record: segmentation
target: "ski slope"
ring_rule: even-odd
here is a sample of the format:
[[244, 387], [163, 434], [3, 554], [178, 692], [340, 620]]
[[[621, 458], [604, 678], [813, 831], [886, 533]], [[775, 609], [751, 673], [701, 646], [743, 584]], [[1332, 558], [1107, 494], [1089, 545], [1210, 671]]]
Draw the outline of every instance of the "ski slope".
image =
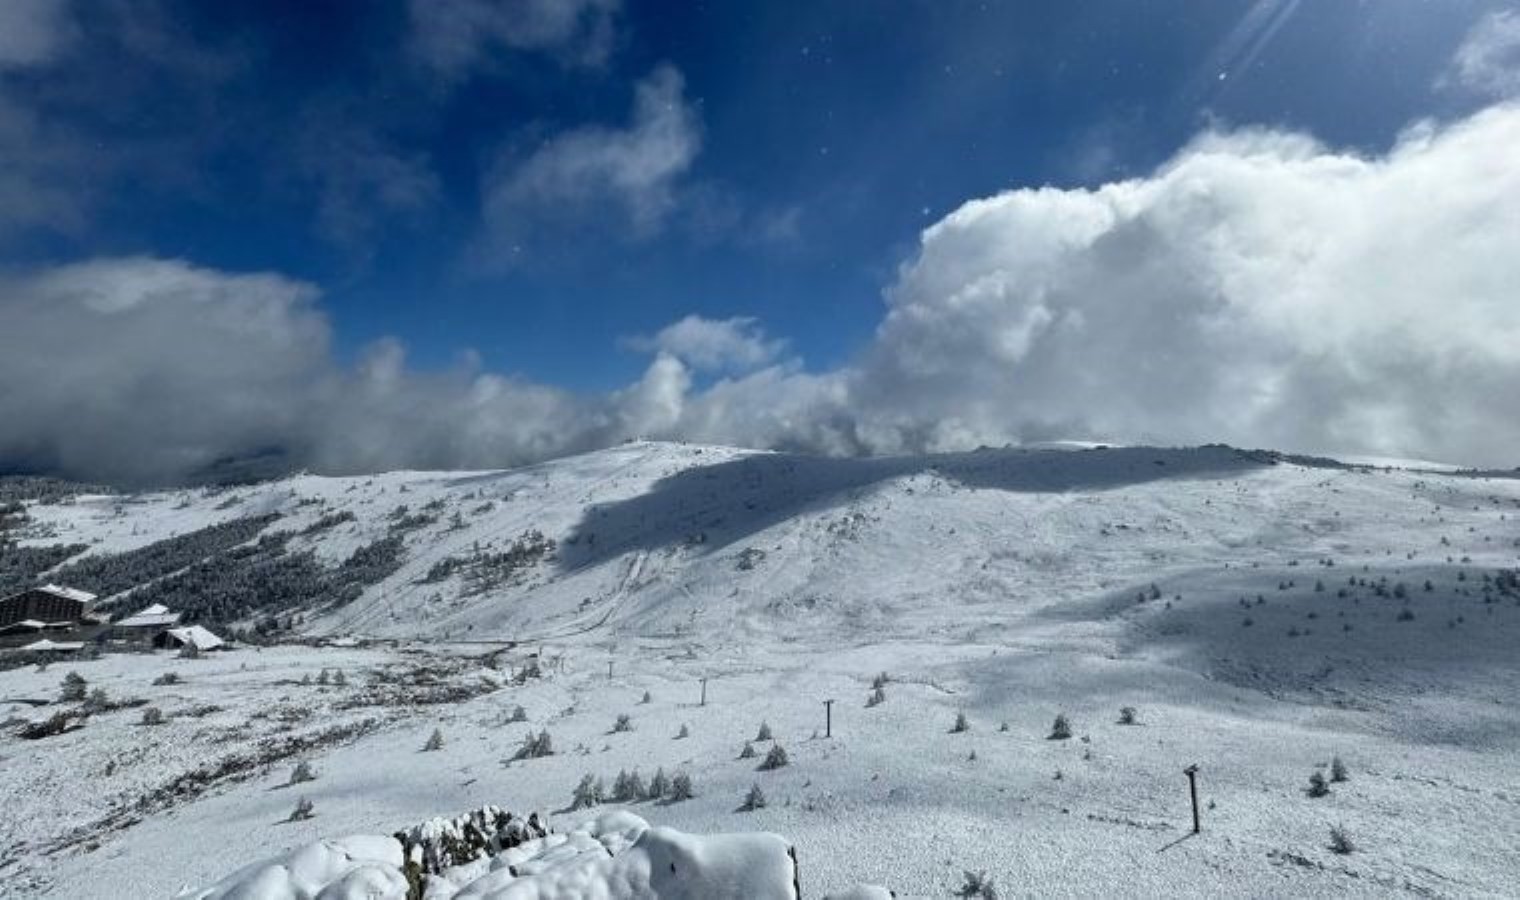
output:
[[[37, 742], [0, 737], [2, 802], [23, 813], [0, 829], [17, 893], [68, 896], [168, 895], [326, 835], [377, 833], [488, 803], [548, 812], [566, 826], [609, 809], [565, 810], [581, 775], [688, 770], [698, 791], [688, 802], [623, 804], [651, 823], [692, 832], [770, 831], [794, 842], [805, 895], [879, 882], [905, 896], [949, 896], [968, 870], [987, 870], [1005, 894], [1184, 896], [1292, 894], [1507, 896], [1520, 864], [1520, 659], [1520, 594], [1506, 575], [1520, 565], [1520, 482], [1501, 474], [1339, 465], [1221, 447], [1004, 449], [940, 456], [845, 460], [644, 442], [515, 471], [292, 478], [223, 492], [181, 491], [30, 506], [31, 544], [82, 542], [94, 553], [119, 552], [242, 515], [278, 513], [273, 529], [332, 564], [392, 529], [400, 505], [433, 519], [406, 532], [402, 567], [347, 605], [296, 611], [301, 636], [362, 641], [363, 647], [278, 646], [190, 661], [139, 655], [0, 672], [0, 697], [52, 697], [70, 667], [114, 695], [164, 697], [167, 726], [138, 726], [134, 709], [94, 716], [84, 729]], [[430, 580], [440, 560], [503, 549], [535, 530], [555, 548], [478, 593], [457, 573]], [[124, 822], [110, 816], [205, 761], [263, 746], [273, 755]], [[296, 757], [313, 760], [315, 818], [286, 824], [294, 790], [280, 787]], [[790, 766], [763, 774], [739, 752], [764, 720], [790, 753]], [[1190, 838], [1184, 765], [1201, 765], [1205, 832]], [[1308, 776], [1339, 755], [1352, 774], [1325, 797], [1307, 797]], [[509, 761], [528, 729], [552, 731], [555, 755]], [[461, 689], [449, 703], [389, 687], [419, 679]], [[363, 727], [288, 754], [279, 741], [369, 721]], [[1346, 856], [1326, 848], [1329, 826], [1343, 825], [1359, 848]], [[347, 671], [344, 687], [299, 684], [327, 666]], [[770, 797], [763, 810], [735, 811], [754, 783]], [[150, 685], [166, 667], [187, 673], [172, 691]], [[1072, 721], [1072, 739], [1047, 739], [1058, 712]], [[874, 676], [886, 672], [885, 703], [866, 707]], [[308, 525], [342, 512], [354, 520], [304, 536]], [[515, 683], [535, 653], [545, 677]], [[447, 738], [441, 751], [420, 752], [435, 727]], [[824, 735], [823, 699], [835, 699], [832, 735]], [[10, 704], [8, 715], [34, 719], [46, 711]], [[1139, 725], [1118, 724], [1121, 706], [1135, 707]], [[217, 705], [199, 718], [174, 711]], [[971, 729], [949, 732], [959, 711]], [[611, 731], [626, 712], [634, 729]]]

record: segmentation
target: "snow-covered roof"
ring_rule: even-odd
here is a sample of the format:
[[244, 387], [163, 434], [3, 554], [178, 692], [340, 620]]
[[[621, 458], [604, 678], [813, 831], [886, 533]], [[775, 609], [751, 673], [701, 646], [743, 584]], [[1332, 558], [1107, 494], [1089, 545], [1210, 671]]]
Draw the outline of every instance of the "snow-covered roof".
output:
[[37, 590], [67, 599], [83, 603], [93, 602], [98, 596], [86, 591], [50, 583]]
[[34, 651], [76, 651], [84, 648], [84, 643], [75, 641], [67, 642], [56, 642], [45, 638], [23, 646], [19, 649]]
[[31, 619], [25, 619], [10, 624], [0, 628], [0, 633], [30, 631], [39, 631], [46, 627], [46, 623], [39, 620]]
[[139, 628], [154, 628], [171, 627], [177, 625], [180, 619], [179, 613], [169, 611], [167, 607], [155, 603], [132, 615], [115, 623], [118, 627]]
[[168, 633], [181, 643], [194, 646], [199, 650], [211, 650], [223, 646], [225, 642], [209, 630], [199, 625], [192, 625], [184, 627], [168, 629]]

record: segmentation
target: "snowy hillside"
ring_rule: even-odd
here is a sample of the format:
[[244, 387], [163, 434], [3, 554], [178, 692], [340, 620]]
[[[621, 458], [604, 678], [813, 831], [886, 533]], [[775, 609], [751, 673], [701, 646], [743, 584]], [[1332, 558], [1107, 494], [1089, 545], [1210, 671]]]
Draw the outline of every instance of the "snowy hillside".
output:
[[[1217, 447], [996, 450], [932, 457], [832, 459], [647, 442], [513, 471], [290, 478], [249, 487], [28, 501], [0, 573], [12, 587], [47, 579], [101, 593], [120, 614], [160, 601], [216, 628], [277, 640], [335, 637], [348, 646], [269, 645], [193, 660], [130, 654], [0, 671], [11, 726], [0, 739], [0, 801], [15, 813], [0, 828], [6, 893], [76, 896], [166, 895], [327, 835], [377, 833], [489, 803], [550, 814], [566, 827], [622, 805], [654, 824], [695, 832], [770, 831], [794, 842], [805, 896], [878, 882], [906, 896], [950, 895], [969, 871], [986, 871], [1007, 894], [1508, 894], [1520, 862], [1520, 582], [1520, 480], [1495, 474], [1357, 467]], [[141, 698], [164, 710], [165, 725], [140, 725], [141, 707], [97, 708], [79, 729], [32, 742], [17, 730], [58, 710], [59, 680], [72, 669], [113, 698]], [[680, 802], [608, 799], [569, 810], [578, 782], [634, 770], [690, 774], [696, 795]], [[1204, 832], [1192, 838], [1183, 766], [1199, 763]], [[1310, 797], [1309, 778], [1339, 756], [1350, 778]], [[527, 735], [552, 732], [554, 754], [513, 760]], [[1329, 849], [1331, 826], [1343, 827], [1357, 847], [1347, 855]], [[300, 759], [319, 774], [310, 784], [283, 786]], [[774, 744], [786, 747], [787, 766], [756, 770]], [[284, 823], [301, 795], [315, 815]], [[1050, 737], [1058, 713], [1070, 721], [1071, 738]], [[755, 784], [769, 802], [739, 811]]]

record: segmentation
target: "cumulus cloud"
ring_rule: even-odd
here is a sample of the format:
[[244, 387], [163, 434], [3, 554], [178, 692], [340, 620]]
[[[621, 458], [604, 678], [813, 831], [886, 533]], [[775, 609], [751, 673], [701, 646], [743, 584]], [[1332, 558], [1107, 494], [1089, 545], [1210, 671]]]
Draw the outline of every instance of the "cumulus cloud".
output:
[[679, 71], [669, 66], [660, 66], [637, 85], [631, 121], [623, 129], [589, 125], [552, 136], [525, 159], [503, 159], [485, 176], [483, 215], [488, 244], [496, 251], [517, 242], [531, 227], [548, 224], [604, 225], [615, 219], [627, 225], [636, 236], [657, 232], [676, 204], [677, 181], [689, 168], [700, 150], [701, 136], [697, 115], [684, 99], [684, 81]]
[[663, 352], [699, 370], [740, 372], [753, 370], [772, 362], [785, 350], [785, 340], [768, 338], [756, 319], [749, 317], [736, 317], [724, 320], [715, 320], [693, 315], [688, 315], [651, 336], [635, 336], [624, 339], [624, 346], [642, 352]]
[[944, 450], [1058, 437], [1186, 443], [1216, 441], [1299, 450], [1412, 456], [1483, 465], [1515, 465], [1520, 438], [1520, 193], [1520, 107], [1502, 104], [1456, 122], [1413, 126], [1387, 153], [1366, 157], [1325, 147], [1305, 135], [1258, 129], [1203, 134], [1153, 174], [1092, 189], [1027, 189], [972, 201], [929, 228], [886, 295], [886, 313], [871, 344], [856, 360], [834, 371], [807, 372], [753, 321], [689, 318], [631, 344], [653, 358], [635, 382], [604, 394], [578, 394], [481, 370], [472, 362], [444, 372], [417, 372], [394, 340], [378, 343], [356, 367], [335, 363], [314, 287], [276, 275], [222, 273], [167, 259], [100, 260], [8, 276], [0, 291], [0, 466], [22, 464], [123, 481], [173, 478], [221, 458], [279, 446], [295, 463], [334, 473], [397, 467], [494, 467], [606, 446], [630, 437], [671, 438], [838, 453]]
[[1484, 97], [1502, 99], [1520, 96], [1520, 15], [1510, 9], [1487, 14], [1473, 26], [1458, 49], [1442, 82], [1447, 85], [1459, 85]]
[[1151, 176], [1087, 190], [1017, 190], [966, 205], [930, 229], [888, 296], [889, 311], [867, 358], [852, 375], [852, 400], [862, 409], [874, 449], [939, 448], [1061, 435], [1243, 443], [1294, 448], [1405, 453], [1462, 461], [1512, 464], [1520, 426], [1520, 258], [1506, 248], [1520, 247], [1520, 169], [1513, 165], [1513, 148], [1520, 145], [1520, 109], [1503, 105], [1446, 126], [1417, 125], [1382, 157], [1366, 158], [1325, 148], [1306, 136], [1265, 130], [1205, 134]]
[[411, 0], [409, 7], [414, 51], [421, 61], [445, 77], [458, 77], [489, 61], [492, 53], [499, 50], [537, 51], [551, 53], [570, 63], [594, 66], [604, 64], [613, 49], [621, 0]]

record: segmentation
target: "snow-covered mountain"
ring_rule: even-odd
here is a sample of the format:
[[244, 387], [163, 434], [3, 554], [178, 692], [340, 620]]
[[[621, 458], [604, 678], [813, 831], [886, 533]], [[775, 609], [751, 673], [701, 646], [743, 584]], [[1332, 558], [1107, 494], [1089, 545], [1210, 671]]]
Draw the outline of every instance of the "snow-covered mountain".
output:
[[[838, 459], [644, 442], [515, 471], [288, 478], [252, 486], [28, 502], [6, 577], [57, 581], [103, 594], [118, 613], [159, 601], [217, 627], [303, 637], [398, 639], [396, 648], [276, 648], [175, 665], [203, 668], [182, 702], [222, 707], [209, 717], [177, 716], [163, 729], [89, 728], [34, 743], [3, 737], [5, 797], [34, 814], [0, 836], [28, 873], [30, 889], [108, 895], [90, 856], [108, 850], [145, 890], [203, 882], [259, 853], [289, 848], [299, 826], [270, 831], [292, 800], [256, 783], [297, 754], [318, 760], [322, 833], [379, 829], [485, 803], [557, 811], [582, 775], [641, 765], [689, 768], [703, 787], [695, 800], [640, 812], [651, 822], [702, 831], [765, 828], [795, 839], [805, 884], [883, 883], [913, 896], [949, 892], [965, 869], [986, 870], [1015, 893], [1181, 894], [1299, 892], [1505, 894], [1520, 842], [1520, 693], [1520, 481], [1504, 475], [1344, 464], [1227, 448], [1064, 447], [877, 459]], [[352, 730], [268, 754], [140, 822], [118, 827], [101, 797], [135, 803], [214, 748], [260, 746], [335, 727]], [[144, 694], [166, 662], [113, 655], [77, 668], [112, 693]], [[35, 784], [126, 753], [151, 769], [97, 776], [108, 789], [35, 800]], [[735, 758], [762, 719], [784, 733], [793, 764], [774, 776]], [[528, 726], [504, 724], [517, 704], [564, 749], [551, 758], [500, 765]], [[394, 672], [423, 668], [459, 695], [443, 705], [387, 695]], [[1167, 850], [1188, 829], [1183, 765], [1204, 766], [1206, 832]], [[64, 669], [0, 672], [0, 696], [52, 696]], [[330, 665], [371, 674], [300, 702], [299, 676]], [[1322, 799], [1305, 797], [1308, 775], [1340, 754], [1353, 776]], [[227, 841], [176, 852], [177, 816]], [[757, 778], [771, 795], [769, 807], [736, 820], [734, 809]], [[1363, 848], [1346, 857], [1325, 849], [1328, 826], [1343, 824]], [[438, 756], [415, 754], [435, 726], [451, 738]], [[1046, 740], [1057, 712], [1073, 722], [1073, 740]], [[272, 724], [255, 713], [269, 705], [306, 711]], [[822, 699], [837, 699], [833, 734], [823, 736]], [[607, 732], [621, 712], [633, 713], [634, 733]], [[886, 702], [864, 705], [883, 671]], [[1117, 724], [1121, 706], [1136, 707], [1139, 726]], [[958, 711], [968, 714], [970, 732], [948, 734]], [[543, 678], [520, 678], [537, 652]], [[697, 705], [704, 677], [715, 702]]]

